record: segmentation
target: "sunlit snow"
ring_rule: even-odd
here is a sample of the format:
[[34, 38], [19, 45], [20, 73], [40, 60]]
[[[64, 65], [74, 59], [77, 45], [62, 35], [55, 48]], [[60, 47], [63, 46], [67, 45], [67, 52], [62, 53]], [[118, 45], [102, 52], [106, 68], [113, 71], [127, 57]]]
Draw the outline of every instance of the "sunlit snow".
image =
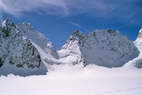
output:
[[85, 68], [83, 68], [79, 65], [74, 66], [70, 65], [55, 65], [50, 68], [51, 70], [49, 71], [47, 75], [39, 76], [35, 76], [23, 77], [11, 75], [7, 76], [8, 77], [2, 76], [0, 78], [0, 95], [141, 95], [142, 91], [142, 70], [134, 68], [129, 68], [125, 67], [121, 68], [109, 69], [90, 65]]

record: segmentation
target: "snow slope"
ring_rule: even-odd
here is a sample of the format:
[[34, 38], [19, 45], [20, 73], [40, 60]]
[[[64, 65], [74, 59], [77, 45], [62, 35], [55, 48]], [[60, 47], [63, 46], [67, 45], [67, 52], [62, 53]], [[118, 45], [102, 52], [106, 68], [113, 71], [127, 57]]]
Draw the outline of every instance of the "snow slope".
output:
[[30, 23], [21, 23], [23, 24], [18, 24], [17, 27], [23, 34], [25, 38], [26, 37], [28, 39], [29, 39], [40, 48], [45, 52], [47, 57], [58, 58], [58, 54], [56, 53], [55, 48], [52, 42], [51, 42], [46, 38], [48, 37], [45, 37], [42, 33], [35, 30]]
[[118, 68], [110, 69], [106, 68], [98, 67], [94, 65], [89, 65], [85, 68], [83, 68], [79, 65], [74, 66], [72, 65], [56, 65], [51, 69], [55, 69], [53, 71], [49, 71], [48, 74], [49, 75], [37, 76], [21, 77], [12, 75], [6, 76], [8, 77], [1, 76], [0, 79], [0, 94], [3, 95], [141, 95], [142, 93], [142, 70], [140, 69], [132, 68], [134, 69]]
[[31, 40], [33, 45], [37, 48], [39, 52], [43, 62], [45, 63], [46, 67], [49, 67], [47, 66], [53, 64], [57, 64], [59, 63], [58, 59], [59, 57], [57, 51], [56, 53], [56, 49], [53, 44], [53, 43], [48, 40], [47, 37], [46, 37], [40, 32], [35, 30], [30, 23], [21, 23], [23, 24], [18, 24], [17, 26], [19, 30], [23, 33], [24, 37]]
[[142, 68], [142, 29], [140, 29], [138, 35], [137, 39], [135, 40], [137, 41], [134, 41], [135, 46], [137, 47], [140, 52], [139, 56], [136, 58], [127, 63], [126, 66], [128, 65], [129, 67], [133, 67]]

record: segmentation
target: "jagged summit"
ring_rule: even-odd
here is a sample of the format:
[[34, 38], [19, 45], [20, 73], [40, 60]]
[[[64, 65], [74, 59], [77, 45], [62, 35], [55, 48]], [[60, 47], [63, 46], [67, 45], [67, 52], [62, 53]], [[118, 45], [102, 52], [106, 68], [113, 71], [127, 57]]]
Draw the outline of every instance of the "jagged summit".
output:
[[[42, 74], [46, 74], [48, 66], [54, 64], [81, 64], [85, 66], [89, 64], [95, 64], [99, 66], [110, 67], [118, 67], [122, 66], [127, 62], [133, 59], [139, 55], [139, 52], [132, 41], [129, 41], [127, 37], [122, 36], [119, 32], [111, 29], [103, 30], [97, 30], [91, 33], [87, 34], [82, 33], [78, 30], [74, 31], [66, 43], [62, 48], [61, 50], [57, 51], [55, 49], [53, 44], [41, 33], [35, 30], [33, 26], [29, 23], [14, 24], [10, 19], [6, 19], [0, 23], [0, 75], [6, 75], [10, 73], [16, 74], [19, 75], [27, 75]], [[140, 46], [141, 46], [141, 39], [137, 40]], [[142, 31], [142, 29], [139, 33], [139, 37], [141, 37]]]
[[17, 25], [12, 22], [11, 20], [7, 19], [0, 24], [3, 26], [0, 26], [0, 75], [6, 75], [12, 73], [18, 75], [26, 76], [27, 75], [31, 75], [46, 74], [47, 70], [47, 69], [43, 63], [40, 55], [39, 52], [33, 44], [30, 39], [26, 38], [25, 37], [24, 33], [18, 29]]
[[2, 27], [4, 27], [14, 24], [10, 19], [11, 18], [5, 18], [7, 19], [3, 20], [1, 24], [2, 24]]
[[[17, 26], [18, 30], [19, 30], [23, 33], [24, 37], [31, 40], [32, 42], [36, 44], [37, 47], [38, 45], [37, 49], [43, 52], [41, 55], [43, 56], [47, 55], [46, 58], [48, 57], [51, 58], [51, 57], [54, 58], [58, 58], [58, 55], [52, 42], [47, 39], [47, 37], [46, 37], [40, 32], [36, 31], [30, 23], [21, 23], [23, 24], [18, 24]], [[44, 52], [46, 54], [43, 54]]]
[[142, 51], [142, 28], [141, 28], [138, 33], [137, 39], [134, 41], [135, 44], [140, 51]]
[[84, 34], [78, 30], [77, 30], [75, 31], [74, 31], [70, 38], [70, 40], [72, 40], [76, 39], [81, 40], [83, 37], [84, 39]]
[[133, 42], [128, 40], [128, 38], [123, 36], [118, 33], [120, 32], [113, 30], [109, 29], [107, 30], [97, 30], [94, 32], [87, 35], [83, 34], [78, 31], [74, 33], [73, 34], [67, 42], [60, 51], [58, 51], [62, 59], [66, 60], [71, 59], [74, 65], [74, 63], [82, 62], [84, 65], [91, 64], [95, 64], [100, 66], [111, 67], [118, 67], [124, 65], [125, 63], [138, 56], [139, 52], [138, 50], [133, 43]]

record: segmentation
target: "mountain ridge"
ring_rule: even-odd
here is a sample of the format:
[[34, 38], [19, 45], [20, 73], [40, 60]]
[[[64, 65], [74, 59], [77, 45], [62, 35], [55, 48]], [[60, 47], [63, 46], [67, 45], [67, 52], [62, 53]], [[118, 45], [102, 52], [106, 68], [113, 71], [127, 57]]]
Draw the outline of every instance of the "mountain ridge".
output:
[[[59, 53], [61, 52], [62, 53], [64, 49], [67, 53], [68, 52], [74, 53], [76, 54], [72, 56], [72, 57], [68, 54], [65, 56], [68, 56], [67, 59], [70, 58], [72, 58], [77, 54], [78, 54], [77, 59], [84, 60], [84, 65], [90, 64], [94, 64], [107, 67], [119, 67], [123, 65], [127, 62], [129, 61], [138, 56], [139, 52], [135, 46], [134, 46], [133, 42], [129, 41], [125, 36], [120, 35], [118, 31], [110, 30], [110, 29], [108, 30], [97, 30], [94, 32], [90, 34], [86, 35], [83, 34], [78, 31], [77, 31], [71, 35], [71, 36], [67, 42], [59, 52]], [[114, 61], [116, 60], [120, 60], [118, 63]], [[76, 48], [78, 52], [79, 51], [81, 51], [76, 53]], [[61, 55], [60, 53], [59, 55]], [[64, 57], [63, 59], [65, 59]], [[79, 56], [81, 57], [78, 57]], [[122, 59], [124, 60], [121, 60]], [[127, 58], [127, 61], [126, 60]], [[90, 61], [91, 60], [93, 61]], [[105, 63], [107, 64], [104, 64]]]
[[[6, 38], [2, 37], [5, 41], [0, 42], [2, 45], [2, 47], [4, 43], [10, 50], [12, 54], [6, 53], [6, 49], [5, 50], [3, 46], [0, 51], [3, 52], [2, 50], [9, 56], [15, 60], [17, 57], [12, 57], [18, 54], [23, 57], [18, 57], [19, 59], [15, 62], [20, 62], [21, 59], [24, 58], [29, 60], [33, 60], [32, 59], [34, 55], [35, 54], [35, 59], [29, 64], [34, 64], [39, 61], [42, 63], [41, 69], [37, 67], [35, 71], [33, 68], [29, 69], [27, 67], [22, 70], [16, 67], [16, 68], [12, 65], [5, 65], [8, 66], [4, 68], [9, 68], [12, 70], [10, 71], [5, 71], [8, 69], [2, 69], [3, 63], [2, 65], [1, 63], [0, 65], [0, 71], [3, 71], [0, 75], [4, 73], [7, 74], [11, 73], [19, 75], [23, 75], [46, 74], [51, 65], [58, 64], [56, 65], [63, 64], [70, 64], [74, 65], [79, 64], [83, 66], [84, 67], [90, 64], [93, 64], [97, 66], [101, 66], [109, 68], [120, 67], [124, 66], [126, 63], [134, 59], [140, 55], [138, 51], [141, 51], [140, 46], [142, 47], [140, 42], [142, 42], [141, 37], [141, 30], [139, 33], [137, 40], [133, 43], [132, 41], [128, 40], [128, 38], [122, 35], [117, 31], [111, 29], [103, 30], [97, 30], [91, 33], [87, 34], [82, 33], [78, 30], [74, 31], [65, 44], [60, 50], [55, 50], [53, 43], [49, 41], [47, 37], [46, 37], [41, 33], [35, 30], [30, 23], [27, 23], [15, 24], [11, 21], [8, 19], [0, 23], [1, 31], [0, 29], [0, 34], [1, 36], [5, 36]], [[20, 51], [21, 52], [23, 53], [29, 52], [27, 55], [21, 55]], [[25, 63], [21, 62], [22, 63], [18, 66], [22, 67]], [[10, 43], [12, 43], [10, 48], [7, 45]], [[27, 48], [29, 45], [31, 49], [28, 48], [27, 50], [22, 48]], [[29, 53], [33, 51], [37, 52], [33, 54]], [[14, 36], [12, 35], [18, 35], [13, 38], [10, 38]], [[10, 42], [6, 43], [8, 37], [9, 37], [8, 41]], [[6, 62], [4, 64], [8, 64], [11, 62]], [[0, 58], [0, 62], [4, 61]], [[2, 32], [4, 28], [5, 32]], [[15, 45], [16, 43], [17, 47]], [[21, 48], [20, 50], [18, 49]], [[14, 48], [14, 53], [13, 51]]]

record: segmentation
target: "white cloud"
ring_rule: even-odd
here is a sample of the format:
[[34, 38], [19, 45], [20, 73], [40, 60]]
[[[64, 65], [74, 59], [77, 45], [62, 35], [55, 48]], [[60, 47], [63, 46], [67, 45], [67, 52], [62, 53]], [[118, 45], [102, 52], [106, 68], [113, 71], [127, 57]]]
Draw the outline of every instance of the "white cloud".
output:
[[65, 14], [66, 13], [66, 9], [67, 10], [65, 2], [62, 0], [0, 0], [0, 11], [1, 11], [14, 15], [18, 15], [22, 14], [26, 12], [42, 11], [46, 11], [48, 13], [55, 13], [52, 11], [57, 11], [59, 8], [62, 12], [63, 10]]
[[[35, 12], [42, 13], [53, 14], [70, 15], [78, 14], [83, 13], [90, 13], [93, 15], [100, 17], [117, 17], [119, 16], [119, 18], [122, 17], [125, 19], [129, 18], [130, 20], [132, 17], [136, 17], [136, 16], [139, 12], [139, 10], [135, 11], [137, 6], [135, 6], [136, 2], [137, 4], [139, 0], [138, 0], [134, 2], [130, 2], [130, 0], [121, 1], [115, 0], [116, 1], [112, 0], [107, 1], [105, 0], [89, 0], [91, 1], [85, 0], [0, 0], [0, 12], [5, 12], [16, 16], [18, 15], [22, 15], [26, 13], [27, 12]], [[121, 13], [122, 16], [120, 16]]]
[[25, 12], [38, 11], [39, 13], [39, 10], [44, 12], [51, 13], [60, 13], [65, 14], [74, 13], [87, 12], [93, 10], [96, 12], [105, 12], [112, 11], [112, 7], [111, 4], [110, 4], [104, 0], [95, 0], [91, 1], [83, 0], [0, 0], [0, 11], [3, 11], [14, 15], [23, 14]]

